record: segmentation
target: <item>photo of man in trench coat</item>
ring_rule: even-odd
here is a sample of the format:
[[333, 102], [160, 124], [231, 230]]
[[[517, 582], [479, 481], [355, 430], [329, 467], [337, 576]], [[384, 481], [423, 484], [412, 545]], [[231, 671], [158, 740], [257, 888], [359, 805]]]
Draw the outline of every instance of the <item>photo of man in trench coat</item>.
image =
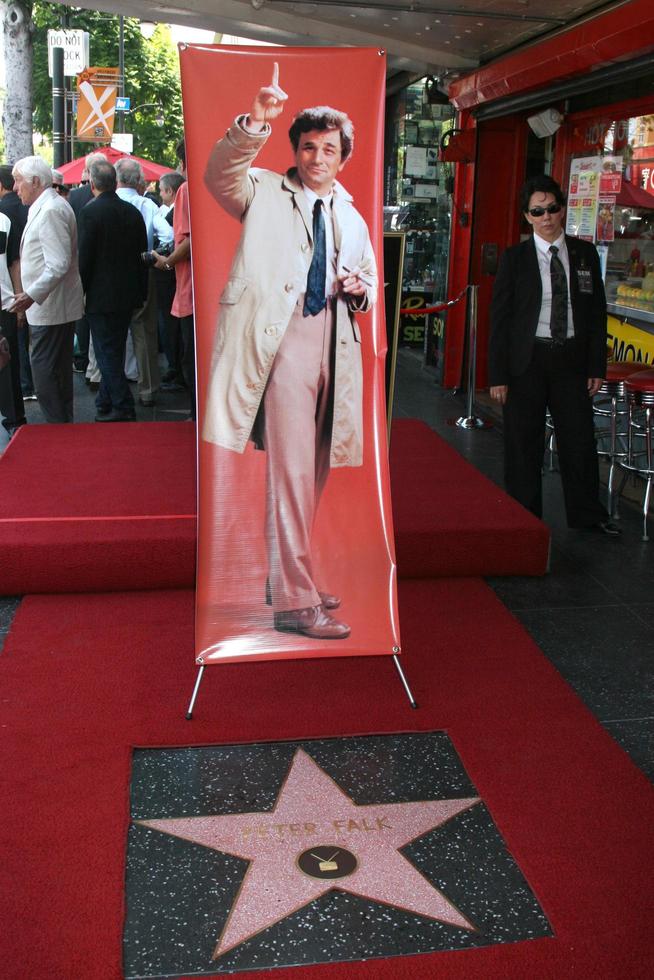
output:
[[355, 129], [346, 114], [325, 106], [301, 110], [288, 131], [296, 164], [283, 175], [253, 166], [287, 100], [275, 65], [271, 84], [258, 90], [248, 113], [239, 116], [211, 152], [205, 175], [206, 186], [221, 206], [243, 226], [226, 287], [222, 294], [208, 388], [202, 439], [242, 454], [250, 440], [266, 451], [266, 543], [268, 562], [267, 600], [272, 607], [274, 628], [319, 639], [340, 639], [350, 635], [350, 626], [333, 615], [342, 598], [327, 591], [312, 563], [311, 538], [316, 511], [331, 468], [362, 466], [363, 450], [361, 336], [355, 314], [369, 310], [378, 294], [376, 264], [366, 224], [336, 177], [352, 154]]

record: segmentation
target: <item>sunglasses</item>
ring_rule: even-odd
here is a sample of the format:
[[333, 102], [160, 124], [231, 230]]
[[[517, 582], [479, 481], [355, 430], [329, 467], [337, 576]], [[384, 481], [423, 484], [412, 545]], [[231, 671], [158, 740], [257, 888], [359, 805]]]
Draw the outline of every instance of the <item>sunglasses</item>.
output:
[[537, 206], [529, 209], [528, 212], [532, 217], [542, 217], [546, 212], [549, 214], [558, 214], [562, 209], [562, 205], [556, 203], [552, 203], [545, 207]]

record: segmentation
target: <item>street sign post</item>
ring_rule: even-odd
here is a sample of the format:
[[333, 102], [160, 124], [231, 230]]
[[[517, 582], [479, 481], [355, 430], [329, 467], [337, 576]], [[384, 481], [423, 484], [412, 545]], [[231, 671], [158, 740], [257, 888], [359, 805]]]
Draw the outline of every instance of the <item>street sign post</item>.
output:
[[78, 30], [48, 30], [47, 35], [48, 61], [48, 74], [52, 78], [53, 72], [52, 49], [61, 46], [64, 50], [64, 76], [75, 76], [90, 65], [90, 55], [89, 32]]

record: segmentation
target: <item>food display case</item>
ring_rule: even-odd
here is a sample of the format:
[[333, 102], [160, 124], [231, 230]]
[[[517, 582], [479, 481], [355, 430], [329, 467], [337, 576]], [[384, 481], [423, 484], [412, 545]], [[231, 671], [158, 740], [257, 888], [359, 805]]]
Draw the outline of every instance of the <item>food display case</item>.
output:
[[610, 345], [615, 359], [654, 362], [654, 196], [628, 183], [622, 199], [631, 201], [630, 207], [619, 207], [620, 195], [615, 210], [615, 235], [607, 251], [606, 272], [606, 289]]
[[578, 146], [571, 155], [567, 191], [566, 232], [596, 243], [601, 258], [607, 296], [609, 345], [616, 360], [630, 360], [654, 363], [654, 114], [639, 115], [617, 114], [612, 117], [601, 113], [575, 121], [573, 131]]

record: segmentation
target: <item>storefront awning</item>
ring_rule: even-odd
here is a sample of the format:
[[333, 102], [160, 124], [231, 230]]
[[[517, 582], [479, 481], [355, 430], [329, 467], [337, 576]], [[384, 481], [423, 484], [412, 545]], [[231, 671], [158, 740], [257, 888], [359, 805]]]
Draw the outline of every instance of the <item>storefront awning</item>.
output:
[[642, 188], [623, 179], [621, 189], [616, 198], [616, 205], [628, 208], [640, 208], [654, 210], [654, 195], [650, 194]]

